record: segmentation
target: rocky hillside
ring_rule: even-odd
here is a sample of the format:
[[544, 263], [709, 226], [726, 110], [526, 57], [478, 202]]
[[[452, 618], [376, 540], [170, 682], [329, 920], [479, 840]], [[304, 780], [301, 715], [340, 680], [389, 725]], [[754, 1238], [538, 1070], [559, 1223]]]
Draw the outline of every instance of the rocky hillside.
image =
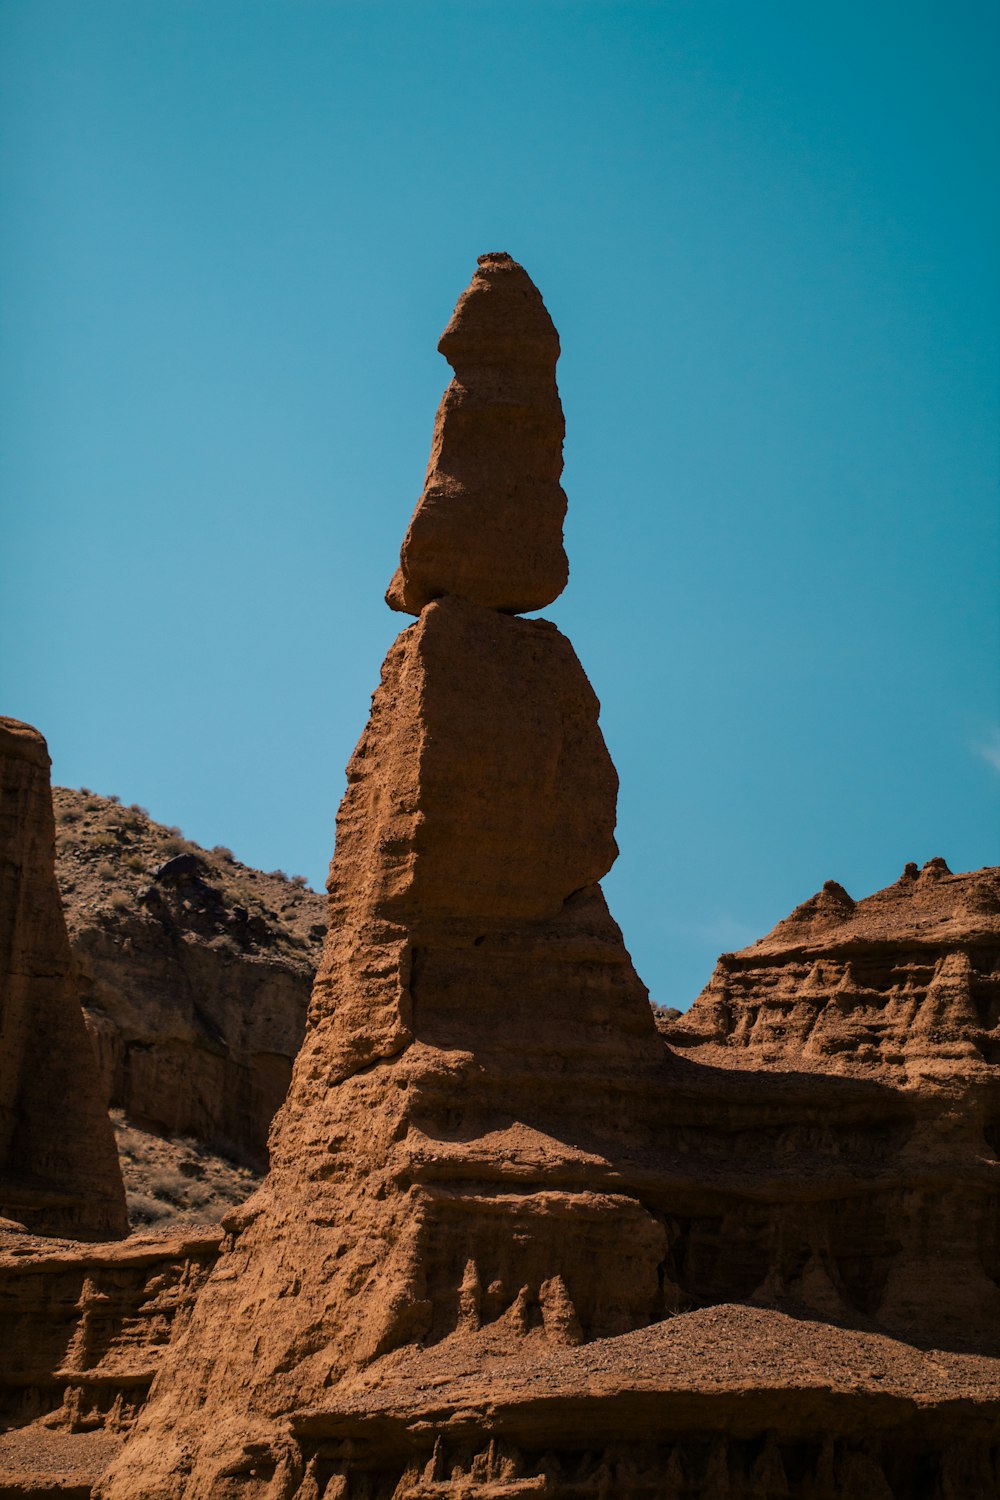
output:
[[269, 1124], [287, 1089], [293, 1059], [301, 1041], [313, 976], [326, 929], [326, 899], [309, 889], [303, 877], [252, 870], [221, 846], [208, 851], [151, 819], [145, 809], [84, 790], [53, 789], [57, 831], [57, 871], [88, 1024], [97, 1048], [103, 1091], [111, 1107], [122, 1110], [130, 1126], [167, 1136], [186, 1137], [255, 1170], [264, 1168]]

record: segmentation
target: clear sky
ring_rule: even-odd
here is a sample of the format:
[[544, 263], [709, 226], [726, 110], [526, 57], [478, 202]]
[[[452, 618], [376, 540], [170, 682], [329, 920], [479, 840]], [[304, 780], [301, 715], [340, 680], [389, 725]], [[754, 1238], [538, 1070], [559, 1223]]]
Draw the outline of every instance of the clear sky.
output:
[[571, 585], [546, 613], [570, 635], [602, 701], [602, 726], [621, 775], [619, 862], [605, 886], [640, 972], [661, 1004], [688, 1005], [720, 952], [755, 938], [832, 876], [858, 897], [897, 878], [905, 862], [943, 854], [955, 870], [1000, 862], [1000, 573], [997, 492], [1000, 421], [999, 9], [984, 0], [749, 0], [618, 3], [281, 0], [5, 0], [0, 9], [2, 546], [0, 576], [1, 710], [37, 724], [49, 738], [57, 781], [115, 794], [252, 863], [324, 879], [346, 760], [362, 728], [385, 648], [404, 622], [381, 602], [426, 466], [434, 410], [450, 372], [434, 344], [483, 250], [509, 250], [538, 283], [561, 334]]

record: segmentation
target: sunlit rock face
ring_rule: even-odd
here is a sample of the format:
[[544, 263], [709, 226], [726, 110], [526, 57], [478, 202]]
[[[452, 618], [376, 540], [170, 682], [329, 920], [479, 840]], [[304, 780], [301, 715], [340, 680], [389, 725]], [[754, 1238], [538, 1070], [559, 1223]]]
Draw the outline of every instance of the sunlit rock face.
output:
[[[442, 343], [457, 372], [439, 415], [428, 487], [408, 535], [390, 601], [418, 616], [389, 649], [367, 726], [349, 765], [329, 883], [330, 930], [289, 1095], [272, 1131], [271, 1171], [258, 1193], [226, 1221], [227, 1242], [125, 1448], [98, 1488], [103, 1500], [429, 1500], [433, 1496], [681, 1497], [912, 1497], [917, 1479], [988, 1500], [996, 1457], [996, 1225], [1000, 1172], [987, 1130], [1000, 1115], [996, 1076], [954, 1063], [948, 1115], [933, 1083], [800, 1066], [801, 1047], [750, 1065], [708, 1002], [665, 1040], [599, 887], [614, 858], [616, 779], [598, 725], [598, 703], [569, 642], [549, 623], [516, 616], [557, 593], [565, 576], [554, 524], [532, 541], [523, 497], [559, 520], [554, 332], [526, 275], [507, 257], [486, 256]], [[818, 919], [844, 920], [851, 898], [830, 891]], [[470, 392], [470, 441], [447, 430]], [[933, 1361], [902, 1340], [938, 1340]]]
[[429, 601], [447, 595], [513, 614], [546, 607], [563, 591], [569, 573], [561, 535], [567, 502], [560, 484], [564, 421], [554, 373], [560, 349], [558, 336], [538, 291], [522, 267], [503, 252], [481, 256], [471, 284], [463, 294], [437, 347], [456, 371], [438, 409], [424, 489], [402, 546], [400, 566], [386, 596], [392, 608], [417, 615]]

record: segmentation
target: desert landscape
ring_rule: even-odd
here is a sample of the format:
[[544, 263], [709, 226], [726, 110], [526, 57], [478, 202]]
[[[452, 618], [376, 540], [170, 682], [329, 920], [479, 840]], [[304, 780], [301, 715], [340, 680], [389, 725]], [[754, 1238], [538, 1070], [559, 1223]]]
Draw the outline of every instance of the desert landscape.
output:
[[454, 375], [438, 407], [426, 479], [385, 598], [412, 619], [389, 648], [339, 810], [327, 898], [279, 871], [266, 874], [96, 793], [51, 786], [43, 734], [11, 718], [0, 721], [2, 933], [0, 946], [0, 1496], [94, 1500], [479, 1500], [534, 1495], [566, 1500], [987, 1500], [1000, 1494], [1000, 867], [954, 874], [941, 856], [904, 867], [894, 885], [858, 898], [831, 880], [758, 941], [722, 957], [687, 1013], [652, 1003], [600, 887], [616, 858], [617, 775], [599, 726], [599, 703], [568, 638], [541, 617], [567, 583], [558, 336], [539, 292], [518, 262], [501, 252], [483, 255], [439, 342]]

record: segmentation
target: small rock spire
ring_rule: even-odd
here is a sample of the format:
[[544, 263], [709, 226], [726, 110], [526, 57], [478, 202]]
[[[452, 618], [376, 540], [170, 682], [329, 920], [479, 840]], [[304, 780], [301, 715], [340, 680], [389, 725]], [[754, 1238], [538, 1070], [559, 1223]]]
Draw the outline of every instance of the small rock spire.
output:
[[545, 607], [557, 597], [567, 582], [568, 566], [561, 535], [567, 500], [560, 484], [564, 419], [555, 379], [560, 340], [541, 297], [526, 271], [504, 251], [481, 255], [472, 282], [460, 298], [437, 347], [456, 371], [438, 409], [424, 488], [402, 545], [400, 565], [385, 596], [391, 608], [416, 615], [431, 601], [449, 594], [511, 614]]

